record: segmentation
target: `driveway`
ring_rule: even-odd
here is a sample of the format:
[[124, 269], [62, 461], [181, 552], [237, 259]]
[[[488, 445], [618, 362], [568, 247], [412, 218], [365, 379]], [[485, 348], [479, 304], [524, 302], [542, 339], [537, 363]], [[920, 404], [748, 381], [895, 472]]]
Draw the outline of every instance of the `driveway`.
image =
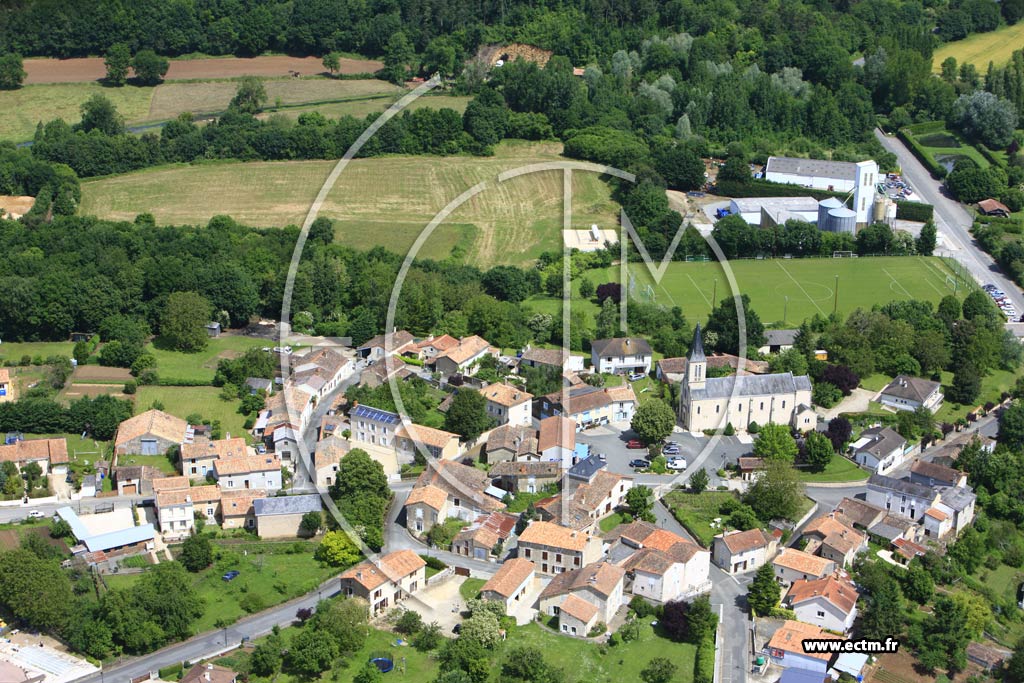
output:
[[969, 229], [973, 222], [971, 215], [960, 203], [946, 195], [940, 182], [931, 177], [925, 168], [897, 138], [884, 135], [881, 131], [876, 129], [875, 135], [885, 149], [897, 155], [903, 174], [921, 198], [935, 207], [935, 223], [944, 248], [937, 248], [935, 254], [954, 258], [960, 262], [980, 284], [992, 282], [1007, 295], [1018, 311], [1024, 310], [1024, 295], [1016, 285], [1002, 273], [991, 257], [981, 249], [970, 234]]
[[842, 413], [858, 413], [867, 411], [869, 407], [869, 402], [879, 393], [861, 388], [856, 388], [849, 396], [845, 397], [838, 403], [830, 409], [826, 410], [818, 409], [818, 414], [821, 419], [827, 421]]
[[460, 612], [466, 608], [459, 591], [460, 587], [465, 582], [465, 577], [454, 576], [446, 580], [418, 591], [403, 601], [402, 606], [420, 613], [424, 623], [438, 622], [444, 634], [450, 636], [455, 625], [461, 623], [462, 619]]

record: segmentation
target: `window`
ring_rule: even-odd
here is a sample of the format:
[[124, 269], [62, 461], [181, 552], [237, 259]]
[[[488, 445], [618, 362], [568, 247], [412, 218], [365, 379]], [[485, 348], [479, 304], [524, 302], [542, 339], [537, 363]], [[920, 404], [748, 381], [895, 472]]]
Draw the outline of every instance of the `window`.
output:
[[715, 406], [716, 410], [716, 414], [718, 414], [720, 411], [720, 405], [715, 404], [717, 405]]
[[531, 549], [527, 548], [525, 550], [525, 556], [526, 558], [530, 558], [531, 556]]
[[562, 561], [562, 556], [559, 552], [559, 554], [556, 554], [555, 560], [557, 561], [555, 562], [561, 563]]
[[578, 556], [574, 558], [574, 565], [576, 566], [580, 566], [581, 564], [581, 558]]
[[786, 407], [786, 401], [783, 400], [782, 403], [782, 408], [785, 409]]
[[825, 616], [825, 612], [819, 610], [817, 613], [817, 617], [820, 618], [824, 618]]
[[461, 506], [461, 502], [459, 498], [454, 498], [453, 503], [453, 504], [455, 507], [459, 507]]
[[547, 560], [548, 558], [548, 553], [547, 551], [543, 551], [542, 554], [542, 560]]
[[760, 403], [760, 408], [758, 409], [763, 410], [764, 408], [764, 403], [762, 400]]

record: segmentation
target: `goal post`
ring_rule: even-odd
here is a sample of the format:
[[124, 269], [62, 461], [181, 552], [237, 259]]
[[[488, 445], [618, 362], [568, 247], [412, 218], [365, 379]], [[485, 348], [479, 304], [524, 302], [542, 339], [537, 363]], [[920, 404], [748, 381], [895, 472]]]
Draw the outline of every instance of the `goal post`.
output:
[[850, 258], [855, 257], [854, 251], [834, 251], [832, 256], [835, 258]]

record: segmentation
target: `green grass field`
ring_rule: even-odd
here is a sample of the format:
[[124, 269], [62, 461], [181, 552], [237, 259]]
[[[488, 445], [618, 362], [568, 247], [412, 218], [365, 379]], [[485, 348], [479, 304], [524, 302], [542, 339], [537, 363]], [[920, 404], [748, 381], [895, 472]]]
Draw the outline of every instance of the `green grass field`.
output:
[[714, 518], [723, 516], [719, 511], [722, 505], [728, 500], [734, 500], [738, 498], [734, 492], [718, 491], [708, 491], [698, 494], [693, 494], [682, 491], [673, 491], [666, 495], [663, 499], [678, 521], [705, 547], [710, 547], [714, 535], [722, 531], [712, 528], [710, 524]]
[[0, 361], [13, 361], [18, 362], [23, 356], [27, 355], [33, 358], [38, 357], [44, 358], [55, 355], [70, 357], [73, 351], [74, 343], [70, 342], [2, 342], [0, 346]]
[[95, 94], [102, 94], [112, 101], [127, 122], [139, 122], [148, 119], [153, 88], [130, 86], [112, 89], [93, 82], [89, 83], [46, 84], [28, 85], [18, 89], [0, 91], [0, 109], [6, 113], [0, 120], [0, 140], [8, 140], [16, 142], [31, 140], [38, 123], [60, 118], [71, 124], [80, 121], [80, 105]]
[[459, 592], [462, 598], [467, 601], [478, 597], [480, 590], [486, 582], [486, 579], [472, 578], [467, 578], [459, 587]]
[[990, 61], [1000, 66], [1009, 61], [1014, 51], [1020, 49], [1024, 42], [1024, 21], [1010, 26], [1004, 26], [992, 32], [972, 34], [965, 39], [946, 43], [935, 49], [932, 59], [933, 72], [941, 72], [941, 63], [950, 56], [955, 58], [958, 64], [969, 63], [974, 64], [980, 72], [984, 72]]
[[242, 436], [250, 438], [243, 426], [245, 418], [237, 410], [241, 402], [237, 400], [224, 401], [219, 396], [221, 389], [214, 387], [150, 386], [138, 387], [135, 397], [135, 414], [148, 410], [156, 400], [162, 403], [165, 411], [184, 419], [190, 414], [199, 413], [207, 420], [220, 420], [225, 439], [228, 432], [234, 437]]
[[[843, 316], [857, 308], [865, 308], [895, 300], [925, 300], [935, 303], [954, 290], [945, 280], [950, 273], [940, 259], [925, 257], [878, 257], [850, 259], [803, 259], [735, 260], [728, 263], [741, 293], [749, 295], [752, 307], [766, 325], [794, 326], [817, 313], [826, 316], [832, 312], [834, 302]], [[655, 302], [667, 306], [680, 306], [691, 321], [707, 319], [715, 299], [720, 301], [731, 294], [723, 265], [712, 262], [702, 263], [672, 262], [659, 284], [655, 283], [644, 265], [632, 263], [630, 273], [635, 277], [634, 296], [650, 298], [645, 293], [648, 286], [652, 286]], [[590, 271], [585, 274], [595, 284], [620, 281], [619, 267], [615, 266], [607, 269]], [[593, 304], [586, 302], [591, 311], [597, 310]]]
[[[497, 263], [531, 263], [542, 251], [561, 248], [562, 173], [550, 170], [497, 183], [497, 173], [534, 163], [561, 159], [561, 144], [506, 141], [496, 147], [495, 157], [393, 156], [352, 161], [330, 193], [319, 214], [335, 220], [338, 241], [361, 249], [381, 245], [404, 254], [435, 215], [448, 203], [479, 182], [490, 181], [484, 192], [465, 203], [434, 231], [419, 254], [425, 258], [444, 258], [460, 245], [468, 261], [482, 267]], [[213, 215], [226, 214], [245, 224], [270, 227], [301, 223], [334, 162], [328, 161], [222, 163], [164, 167], [82, 183], [82, 213], [117, 219], [131, 219], [139, 213], [151, 212], [160, 223], [206, 223]], [[617, 225], [618, 207], [610, 198], [610, 188], [596, 174], [574, 173], [573, 220], [577, 227]]]
[[[325, 102], [318, 104], [295, 106], [289, 106], [270, 110], [292, 118], [296, 118], [303, 113], [316, 111], [328, 118], [336, 118], [347, 115], [363, 120], [369, 114], [382, 112], [398, 99], [393, 95], [371, 94], [365, 96], [349, 98], [345, 101]], [[467, 96], [447, 95], [428, 95], [415, 100], [406, 107], [410, 111], [422, 108], [450, 108], [462, 114], [471, 98]]]
[[842, 456], [834, 455], [830, 463], [822, 472], [816, 473], [800, 470], [798, 476], [800, 480], [807, 483], [832, 483], [856, 481], [861, 481], [867, 479], [869, 473], [859, 467], [852, 461]]
[[[946, 400], [936, 414], [936, 420], [942, 422], [954, 422], [958, 419], [964, 417], [973, 409], [989, 401], [998, 402], [1003, 392], [1011, 391], [1020, 375], [1015, 372], [997, 369], [982, 378], [981, 389], [977, 400], [971, 405], [960, 405], [952, 403]], [[951, 372], [943, 372], [941, 376], [943, 391], [947, 392], [953, 376]]]
[[274, 345], [267, 340], [233, 335], [224, 335], [210, 339], [205, 349], [196, 353], [185, 353], [162, 349], [151, 343], [147, 347], [147, 351], [153, 354], [157, 360], [157, 370], [162, 381], [173, 383], [212, 382], [218, 362], [222, 358], [234, 358], [240, 356], [247, 350], [255, 347], [260, 348]]

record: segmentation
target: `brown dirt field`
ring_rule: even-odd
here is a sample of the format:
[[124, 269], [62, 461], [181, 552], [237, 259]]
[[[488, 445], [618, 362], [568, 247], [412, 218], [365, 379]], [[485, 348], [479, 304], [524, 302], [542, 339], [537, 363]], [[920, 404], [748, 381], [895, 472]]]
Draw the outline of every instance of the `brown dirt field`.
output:
[[79, 366], [73, 371], [72, 380], [87, 381], [104, 381], [114, 383], [127, 381], [131, 379], [130, 369], [122, 368], [89, 365], [87, 366]]
[[[866, 678], [867, 683], [896, 683], [900, 681], [907, 683], [934, 683], [935, 677], [919, 674], [915, 668], [916, 660], [910, 652], [902, 649], [898, 652], [880, 655], [870, 674]], [[964, 683], [972, 675], [980, 672], [980, 667], [970, 662], [965, 670], [949, 678], [955, 683]]]
[[22, 216], [32, 208], [35, 202], [35, 198], [30, 196], [20, 196], [0, 195], [0, 215], [5, 214], [9, 214], [15, 218]]
[[123, 384], [72, 384], [62, 391], [62, 398], [69, 400], [77, 399], [84, 396], [88, 396], [93, 398], [100, 395], [110, 395], [116, 398], [126, 399], [128, 397], [122, 393], [123, 388]]
[[[319, 57], [262, 56], [251, 58], [236, 58], [232, 57], [204, 59], [172, 60], [165, 80], [236, 78], [248, 75], [275, 77], [289, 76], [291, 71], [297, 71], [303, 76], [317, 75], [326, 73]], [[42, 58], [24, 60], [24, 68], [27, 74], [25, 84], [86, 82], [100, 80], [106, 75], [102, 57], [89, 58], [75, 58], [63, 60]], [[341, 58], [340, 74], [372, 73], [384, 67], [380, 61]]]
[[242, 356], [244, 354], [239, 351], [229, 349], [222, 351], [205, 363], [203, 365], [204, 368], [216, 369], [221, 359], [233, 360]]
[[17, 549], [20, 545], [20, 538], [21, 534], [33, 533], [42, 536], [49, 545], [59, 548], [65, 552], [69, 551], [66, 545], [61, 539], [54, 539], [50, 537], [48, 527], [44, 526], [25, 529], [10, 529], [0, 530], [0, 548], [10, 550]]

